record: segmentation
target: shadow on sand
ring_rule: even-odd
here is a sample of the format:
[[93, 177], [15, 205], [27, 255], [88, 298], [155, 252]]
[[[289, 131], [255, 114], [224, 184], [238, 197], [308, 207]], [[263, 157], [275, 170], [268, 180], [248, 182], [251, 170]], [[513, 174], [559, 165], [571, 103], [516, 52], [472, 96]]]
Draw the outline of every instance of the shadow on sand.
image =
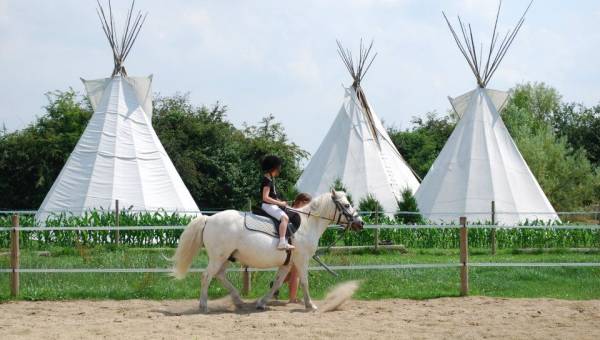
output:
[[[268, 303], [268, 308], [265, 310], [260, 310], [256, 308], [256, 301], [246, 301], [241, 305], [235, 306], [229, 297], [225, 297], [217, 300], [209, 301], [209, 310], [208, 315], [229, 314], [248, 314], [261, 313], [269, 310], [273, 307], [285, 307], [281, 309], [276, 308], [280, 310], [287, 310], [284, 308], [290, 304], [283, 301], [272, 301]], [[196, 306], [192, 307], [186, 306], [165, 308], [152, 310], [152, 312], [163, 314], [165, 316], [179, 316], [200, 315], [205, 314]], [[287, 311], [296, 313], [299, 312], [306, 312], [307, 310], [300, 305], [293, 304], [299, 308], [290, 309]]]

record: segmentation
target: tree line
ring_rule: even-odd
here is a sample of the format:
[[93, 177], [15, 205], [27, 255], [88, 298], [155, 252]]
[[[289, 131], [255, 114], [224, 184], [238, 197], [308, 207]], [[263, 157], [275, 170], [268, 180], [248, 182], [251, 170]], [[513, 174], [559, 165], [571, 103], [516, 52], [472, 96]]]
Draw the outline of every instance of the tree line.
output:
[[[293, 195], [294, 185], [301, 172], [299, 163], [309, 155], [287, 137], [283, 127], [271, 114], [255, 125], [248, 125], [238, 128], [228, 121], [226, 115], [227, 107], [218, 103], [210, 107], [192, 105], [187, 95], [175, 95], [166, 97], [160, 96], [155, 99], [152, 121], [155, 131], [181, 177], [199, 207], [206, 209], [245, 208], [256, 202], [259, 196], [260, 171], [259, 162], [266, 154], [275, 153], [284, 160], [282, 175], [278, 180], [278, 185], [284, 194]], [[57, 177], [84, 130], [92, 114], [90, 102], [72, 90], [47, 93], [48, 104], [45, 108], [46, 113], [24, 129], [10, 133], [2, 132], [0, 138], [0, 209], [37, 209]]]
[[[174, 165], [201, 209], [216, 208], [247, 208], [257, 202], [260, 175], [259, 161], [266, 154], [277, 154], [285, 160], [282, 175], [277, 183], [289, 200], [296, 191], [294, 185], [302, 170], [301, 165], [310, 155], [288, 138], [282, 125], [270, 114], [257, 123], [237, 127], [227, 120], [227, 107], [219, 103], [211, 106], [195, 106], [186, 95], [177, 94], [172, 96], [158, 96], [154, 102], [153, 126]], [[582, 209], [600, 203], [600, 105], [588, 107], [578, 104], [564, 102], [556, 90], [544, 84], [522, 84], [512, 89], [513, 94], [502, 114], [503, 119], [524, 158], [554, 207], [561, 211]], [[0, 209], [37, 209], [66, 161], [90, 119], [92, 111], [89, 101], [72, 90], [47, 93], [48, 103], [43, 114], [24, 129], [12, 132], [0, 131]], [[411, 127], [407, 129], [390, 128], [389, 133], [397, 148], [420, 177], [424, 177], [450, 135], [457, 121], [456, 115], [451, 114], [428, 113], [423, 116], [413, 118]], [[369, 204], [377, 207], [376, 197], [368, 197]]]

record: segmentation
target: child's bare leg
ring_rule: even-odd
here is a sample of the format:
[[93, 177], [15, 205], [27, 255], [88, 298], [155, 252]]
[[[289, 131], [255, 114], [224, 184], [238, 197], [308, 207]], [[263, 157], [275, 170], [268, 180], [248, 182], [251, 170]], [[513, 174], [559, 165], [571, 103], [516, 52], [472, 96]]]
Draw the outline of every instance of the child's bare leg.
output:
[[289, 296], [290, 302], [297, 302], [297, 293], [299, 282], [298, 276], [298, 272], [295, 266], [293, 265], [291, 270], [289, 274], [288, 275], [289, 280], [288, 284], [289, 288]]
[[288, 222], [288, 218], [285, 216], [281, 218], [281, 219], [279, 227], [279, 231], [280, 239], [285, 239], [287, 228]]
[[278, 248], [280, 249], [284, 249], [289, 248], [287, 249], [292, 249], [295, 248], [291, 245], [288, 245], [286, 239], [286, 235], [287, 227], [289, 220], [288, 216], [283, 216], [280, 223], [279, 228], [279, 234], [280, 238]]

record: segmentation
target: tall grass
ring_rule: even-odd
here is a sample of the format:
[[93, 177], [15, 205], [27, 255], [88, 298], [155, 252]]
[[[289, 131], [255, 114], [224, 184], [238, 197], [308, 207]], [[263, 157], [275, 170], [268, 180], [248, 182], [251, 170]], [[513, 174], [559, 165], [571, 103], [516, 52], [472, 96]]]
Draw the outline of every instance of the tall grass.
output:
[[[600, 229], [592, 230], [581, 229], [571, 230], [547, 228], [509, 228], [496, 229], [497, 248], [596, 248], [600, 247]], [[380, 229], [379, 234], [380, 242], [396, 244], [401, 244], [409, 248], [429, 248], [450, 249], [459, 247], [459, 229], [453, 228], [417, 229], [406, 226], [405, 228], [395, 229]], [[344, 245], [372, 245], [375, 241], [375, 229], [368, 229], [357, 233], [348, 232], [342, 239]], [[469, 247], [485, 248], [490, 246], [491, 229], [477, 228], [469, 228]], [[363, 218], [367, 224], [386, 225], [401, 223], [385, 215], [372, 214]], [[341, 231], [327, 230], [321, 240], [321, 245], [329, 245], [335, 240]], [[539, 225], [539, 222], [531, 222], [527, 225]]]
[[[600, 247], [600, 230], [572, 230], [515, 228], [511, 229], [497, 229], [496, 236], [498, 248], [574, 248], [578, 247], [593, 248]], [[26, 248], [46, 248], [52, 245], [69, 247], [103, 245], [115, 246], [115, 231], [47, 231], [21, 232], [21, 247]], [[416, 229], [408, 227], [400, 229], [382, 229], [379, 233], [380, 241], [395, 244], [401, 244], [410, 248], [435, 248], [442, 249], [459, 248], [459, 229]], [[175, 247], [182, 230], [162, 230], [120, 230], [120, 243], [125, 246], [144, 247]], [[120, 213], [119, 226], [163, 226], [186, 225], [191, 221], [191, 216], [164, 212], [138, 212], [124, 211]], [[115, 226], [115, 214], [107, 212], [98, 211], [88, 213], [82, 216], [74, 216], [62, 215], [53, 217], [46, 222], [46, 226], [64, 226], [68, 227], [85, 226]], [[369, 229], [357, 233], [349, 232], [342, 236], [340, 244], [347, 245], [372, 245], [375, 241], [375, 230]], [[490, 246], [490, 229], [471, 228], [469, 232], [469, 243], [471, 247], [485, 248]], [[367, 224], [394, 224], [398, 221], [385, 215], [375, 213], [365, 217]], [[330, 245], [339, 235], [341, 231], [327, 230], [321, 240], [320, 245]], [[20, 226], [34, 226], [34, 221], [32, 215], [20, 215]], [[0, 248], [8, 248], [10, 237], [9, 232], [0, 232]], [[0, 227], [10, 227], [11, 219], [9, 215], [0, 215]]]
[[[116, 232], [103, 230], [93, 231], [37, 231], [21, 232], [20, 237], [21, 246], [44, 248], [51, 245], [60, 246], [103, 245], [116, 244]], [[165, 230], [158, 229], [154, 230], [120, 230], [120, 243], [125, 246], [148, 247], [156, 246], [161, 247], [175, 247], [182, 230]], [[172, 226], [187, 225], [193, 217], [181, 214], [162, 212], [138, 212], [124, 211], [119, 214], [119, 226]], [[51, 217], [46, 222], [46, 226], [51, 227], [57, 226], [66, 227], [74, 227], [83, 226], [88, 227], [115, 226], [115, 214], [101, 211], [86, 212], [83, 216], [75, 216], [63, 214]], [[32, 215], [20, 215], [20, 226], [34, 226], [35, 222]], [[9, 240], [9, 233], [3, 231], [0, 235], [0, 248], [8, 248]], [[11, 221], [10, 216], [0, 215], [0, 227], [11, 227]]]

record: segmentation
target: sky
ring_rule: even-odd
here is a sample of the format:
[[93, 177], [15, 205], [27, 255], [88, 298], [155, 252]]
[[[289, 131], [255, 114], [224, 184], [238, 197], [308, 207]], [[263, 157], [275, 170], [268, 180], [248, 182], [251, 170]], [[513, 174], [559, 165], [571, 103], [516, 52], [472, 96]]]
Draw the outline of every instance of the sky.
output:
[[[457, 14], [472, 24], [478, 41], [488, 44], [497, 4], [496, 0], [321, 0], [287, 1], [276, 0], [230, 1], [138, 0], [135, 5], [149, 15], [136, 44], [125, 64], [129, 75], [153, 75], [153, 90], [163, 95], [187, 92], [195, 105], [211, 105], [218, 102], [228, 106], [228, 118], [238, 126], [256, 123], [269, 113], [285, 125], [289, 138], [311, 153], [315, 152], [338, 112], [344, 95], [343, 85], [350, 86], [351, 80], [336, 51], [336, 39], [356, 52], [361, 38], [367, 41], [373, 39], [377, 58], [362, 83], [371, 105], [387, 126], [409, 129], [411, 118], [432, 111], [444, 113], [448, 110], [447, 96], [459, 95], [475, 87], [475, 80], [455, 45], [442, 16], [444, 10], [454, 21]], [[0, 0], [0, 76], [3, 84], [0, 93], [0, 125], [11, 131], [25, 127], [43, 113], [47, 100], [44, 93], [71, 88], [84, 93], [80, 78], [92, 79], [110, 76], [113, 67], [111, 52], [95, 12], [96, 2], [91, 0]], [[556, 88], [566, 101], [592, 105], [600, 103], [600, 0], [538, 0], [533, 4], [519, 35], [488, 87], [505, 90], [521, 82], [544, 82]], [[517, 21], [528, 2], [524, 0], [504, 0], [499, 32], [504, 32]], [[118, 23], [122, 21], [130, 1], [112, 0]]]

